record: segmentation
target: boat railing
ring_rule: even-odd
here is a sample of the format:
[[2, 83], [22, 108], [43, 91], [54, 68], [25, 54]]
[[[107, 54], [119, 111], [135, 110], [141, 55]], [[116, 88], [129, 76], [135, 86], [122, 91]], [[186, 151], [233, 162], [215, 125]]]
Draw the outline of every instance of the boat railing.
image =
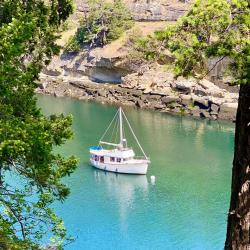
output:
[[134, 159], [141, 160], [149, 160], [149, 158], [147, 158], [144, 156], [135, 156]]

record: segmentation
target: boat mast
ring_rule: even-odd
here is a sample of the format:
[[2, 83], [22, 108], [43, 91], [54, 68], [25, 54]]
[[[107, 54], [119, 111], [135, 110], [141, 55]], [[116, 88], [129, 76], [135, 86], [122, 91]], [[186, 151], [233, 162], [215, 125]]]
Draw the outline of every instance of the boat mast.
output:
[[120, 144], [122, 148], [123, 146], [123, 126], [122, 121], [123, 123], [122, 118], [122, 109], [120, 106], [119, 111], [119, 119], [120, 133]]
[[125, 120], [127, 123], [131, 132], [132, 132], [132, 134], [134, 137], [137, 143], [145, 158], [146, 159], [148, 160], [149, 159], [145, 153], [136, 136], [127, 118], [124, 112], [121, 110], [123, 115], [124, 115], [125, 119]]

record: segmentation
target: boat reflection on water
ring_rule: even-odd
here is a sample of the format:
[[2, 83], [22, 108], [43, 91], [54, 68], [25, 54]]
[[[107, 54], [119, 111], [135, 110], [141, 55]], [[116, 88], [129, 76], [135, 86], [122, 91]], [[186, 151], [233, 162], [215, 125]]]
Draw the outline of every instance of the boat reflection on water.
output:
[[148, 191], [149, 185], [146, 175], [136, 175], [118, 174], [110, 172], [106, 172], [99, 170], [94, 170], [95, 181], [99, 184], [103, 185], [103, 187], [111, 200], [115, 200], [119, 207], [118, 208], [122, 228], [125, 230], [127, 229], [127, 217], [130, 213], [136, 209], [136, 204], [138, 203], [138, 199], [146, 200], [148, 195]]
[[134, 200], [134, 193], [139, 191], [142, 194], [147, 195], [148, 189], [148, 183], [147, 176], [145, 175], [136, 175], [118, 174], [110, 172], [106, 172], [99, 170], [94, 170], [95, 179], [97, 183], [99, 183], [104, 184], [104, 185], [110, 195], [116, 194], [117, 198], [130, 203]]

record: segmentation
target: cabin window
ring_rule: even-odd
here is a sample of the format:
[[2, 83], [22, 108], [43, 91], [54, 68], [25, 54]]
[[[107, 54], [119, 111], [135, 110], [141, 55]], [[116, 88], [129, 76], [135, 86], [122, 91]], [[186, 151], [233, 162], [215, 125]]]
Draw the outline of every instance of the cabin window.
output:
[[101, 156], [100, 158], [100, 162], [103, 163], [104, 163], [104, 156]]
[[121, 158], [117, 158], [117, 162], [121, 163], [119, 162], [121, 162]]
[[99, 158], [96, 154], [95, 157], [95, 161], [99, 161]]
[[115, 157], [110, 157], [110, 162], [115, 162]]

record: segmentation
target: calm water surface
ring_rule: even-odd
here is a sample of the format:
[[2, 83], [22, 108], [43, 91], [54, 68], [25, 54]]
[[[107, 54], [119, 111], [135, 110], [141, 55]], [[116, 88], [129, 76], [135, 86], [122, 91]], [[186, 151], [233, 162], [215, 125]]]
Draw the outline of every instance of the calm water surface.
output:
[[[146, 176], [117, 175], [113, 173], [105, 173], [91, 167], [88, 162], [88, 147], [95, 145], [116, 111], [116, 107], [64, 98], [57, 98], [45, 96], [39, 96], [39, 104], [45, 114], [58, 113], [73, 114], [74, 118], [73, 128], [75, 133], [74, 139], [58, 150], [66, 156], [73, 154], [80, 158], [80, 165], [73, 175], [64, 181], [71, 187], [71, 194], [65, 202], [55, 204], [56, 211], [64, 220], [70, 234], [77, 237], [76, 241], [65, 248], [69, 250], [93, 249], [122, 250], [195, 249], [202, 250], [223, 249], [226, 229], [226, 213], [228, 209], [234, 134], [234, 126], [228, 123], [203, 121], [199, 121], [184, 117], [180, 117], [129, 108], [125, 108], [125, 112], [144, 148], [151, 158], [152, 163]], [[152, 185], [149, 180], [151, 175], [156, 175], [156, 184]]]

